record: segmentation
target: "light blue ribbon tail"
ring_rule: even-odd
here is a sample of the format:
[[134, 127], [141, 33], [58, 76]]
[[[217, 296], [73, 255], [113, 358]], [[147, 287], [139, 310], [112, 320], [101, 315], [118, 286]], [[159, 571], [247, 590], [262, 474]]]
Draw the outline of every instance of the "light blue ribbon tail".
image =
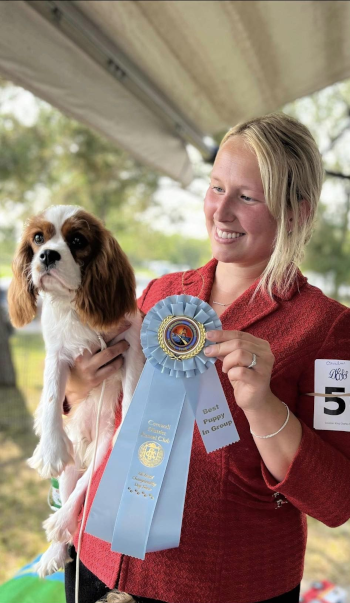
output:
[[198, 428], [201, 434], [207, 453], [209, 453], [239, 441], [239, 436], [235, 425], [215, 366], [211, 366], [207, 371], [200, 376], [199, 391], [197, 399], [198, 403], [196, 409], [195, 415]]
[[[172, 380], [165, 375], [156, 370], [149, 394], [148, 403], [141, 424], [137, 446], [134, 451], [132, 462], [124, 488], [115, 524], [111, 549], [144, 560], [151, 525], [176, 433], [185, 397], [185, 392], [182, 381]], [[159, 544], [161, 549], [165, 548], [162, 540]]]
[[104, 471], [90, 511], [85, 531], [89, 534], [108, 542], [112, 542], [114, 527], [122, 493], [132, 460], [132, 456], [136, 445], [140, 426], [146, 405], [154, 373], [154, 369], [150, 364], [146, 363], [134, 393], [133, 398]]
[[147, 552], [152, 552], [179, 547], [188, 475], [192, 444], [194, 425], [194, 415], [190, 404], [186, 396], [184, 402], [172, 451], [167, 467], [163, 482], [163, 484], [156, 507], [151, 527], [147, 544]]
[[147, 360], [130, 405], [107, 464], [90, 511], [86, 532], [110, 543], [113, 551], [143, 559], [146, 553], [179, 547], [194, 427], [196, 421], [207, 452], [211, 452], [240, 440], [215, 367], [215, 358], [206, 358], [203, 347], [211, 344], [204, 338], [207, 331], [221, 328], [221, 323], [215, 312], [206, 302], [192, 296], [181, 295], [168, 297], [156, 304], [145, 317], [141, 331], [141, 343]]

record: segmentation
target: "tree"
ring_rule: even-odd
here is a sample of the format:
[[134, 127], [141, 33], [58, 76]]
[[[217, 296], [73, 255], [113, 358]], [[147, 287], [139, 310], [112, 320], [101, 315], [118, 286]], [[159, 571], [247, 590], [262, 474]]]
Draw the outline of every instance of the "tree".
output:
[[331, 295], [334, 299], [345, 298], [347, 295], [340, 296], [340, 287], [350, 285], [350, 272], [349, 268], [350, 246], [350, 240], [348, 226], [350, 211], [350, 189], [348, 188], [346, 201], [336, 217], [327, 217], [327, 207], [324, 203], [320, 204], [319, 211], [319, 219], [311, 242], [309, 245], [303, 267], [307, 270], [315, 271], [321, 274], [330, 276], [332, 283], [332, 290]]
[[350, 142], [350, 80], [331, 86], [311, 96], [296, 101], [286, 106], [284, 111], [300, 120], [308, 126], [317, 142], [323, 157], [326, 177], [320, 204], [318, 218], [314, 234], [307, 248], [306, 255], [303, 267], [307, 270], [311, 270], [331, 279], [333, 283], [332, 297], [346, 301], [350, 296], [344, 292], [341, 296], [341, 286], [350, 285], [350, 263], [349, 259], [350, 245], [350, 176], [348, 151]]
[[15, 384], [15, 373], [11, 357], [9, 346], [9, 339], [10, 331], [8, 323], [3, 315], [3, 311], [0, 306], [0, 334], [1, 350], [0, 354], [1, 358], [0, 367], [0, 386], [13, 387]]
[[[182, 238], [182, 245], [177, 245], [175, 254], [172, 246], [175, 240], [173, 236], [167, 243], [165, 235], [148, 222], [145, 229], [144, 218], [146, 210], [158, 204], [154, 195], [158, 187], [159, 175], [150, 169], [140, 164], [126, 153], [81, 124], [68, 118], [42, 101], [37, 100], [38, 112], [35, 122], [30, 126], [23, 124], [12, 112], [2, 113], [0, 125], [0, 145], [7, 152], [0, 154], [0, 178], [2, 185], [0, 192], [0, 207], [22, 220], [52, 204], [78, 204], [101, 218], [120, 241], [136, 266], [140, 266], [145, 259], [166, 259], [163, 252], [178, 256], [178, 263], [189, 263], [195, 266], [202, 255], [203, 243], [195, 239]], [[13, 225], [0, 225], [0, 248], [6, 248], [6, 256], [14, 253]], [[170, 221], [179, 222], [179, 214], [168, 217]], [[0, 111], [1, 107], [1, 90], [0, 86]]]
[[152, 196], [157, 188], [159, 175], [140, 164], [126, 153], [83, 125], [66, 117], [45, 103], [39, 102], [40, 108], [36, 122], [30, 126], [24, 125], [12, 114], [2, 114], [0, 126], [0, 140], [1, 148], [7, 151], [0, 156], [0, 177], [2, 184], [0, 195], [0, 206], [5, 207], [11, 204], [22, 204], [24, 215], [53, 203], [73, 204], [80, 205], [93, 212], [103, 220], [110, 222], [117, 228], [125, 221], [124, 210], [129, 218], [145, 210], [152, 201]]

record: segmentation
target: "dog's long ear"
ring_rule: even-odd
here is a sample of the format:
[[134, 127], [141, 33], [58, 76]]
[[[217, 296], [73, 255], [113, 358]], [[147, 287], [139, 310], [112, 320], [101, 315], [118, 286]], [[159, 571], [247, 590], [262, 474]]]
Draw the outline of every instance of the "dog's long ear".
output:
[[82, 283], [77, 292], [75, 299], [76, 307], [79, 315], [83, 322], [87, 322], [90, 326], [103, 331], [114, 325], [127, 313], [131, 313], [137, 310], [136, 299], [136, 286], [134, 272], [126, 255], [109, 231], [101, 227], [99, 235], [100, 241], [94, 258], [83, 268]]
[[33, 250], [27, 241], [23, 239], [18, 248], [12, 265], [13, 275], [14, 275], [9, 287], [8, 298], [9, 313], [12, 324], [16, 327], [21, 327], [32, 321], [36, 314], [36, 304], [38, 292], [32, 281], [30, 270], [30, 264], [33, 257]]

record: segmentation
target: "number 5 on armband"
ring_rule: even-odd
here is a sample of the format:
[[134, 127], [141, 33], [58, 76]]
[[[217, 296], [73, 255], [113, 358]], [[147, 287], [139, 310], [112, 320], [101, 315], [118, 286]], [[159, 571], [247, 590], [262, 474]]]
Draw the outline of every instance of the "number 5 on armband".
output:
[[317, 359], [315, 362], [315, 377], [314, 420], [314, 428], [320, 430], [345, 431], [350, 431], [350, 361], [344, 360]]

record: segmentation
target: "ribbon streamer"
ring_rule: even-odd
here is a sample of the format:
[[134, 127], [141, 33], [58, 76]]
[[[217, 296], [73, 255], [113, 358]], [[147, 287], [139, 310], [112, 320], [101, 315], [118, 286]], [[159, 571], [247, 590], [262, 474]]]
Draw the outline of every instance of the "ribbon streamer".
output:
[[216, 312], [205, 302], [193, 296], [181, 295], [167, 297], [156, 304], [145, 317], [141, 331], [141, 343], [147, 360], [103, 475], [91, 509], [85, 531], [110, 543], [112, 550], [144, 560], [145, 553], [179, 546], [183, 513], [195, 418], [208, 453], [240, 440], [214, 365], [216, 358], [206, 358], [203, 347], [212, 344], [205, 339], [206, 331], [223, 328]]

